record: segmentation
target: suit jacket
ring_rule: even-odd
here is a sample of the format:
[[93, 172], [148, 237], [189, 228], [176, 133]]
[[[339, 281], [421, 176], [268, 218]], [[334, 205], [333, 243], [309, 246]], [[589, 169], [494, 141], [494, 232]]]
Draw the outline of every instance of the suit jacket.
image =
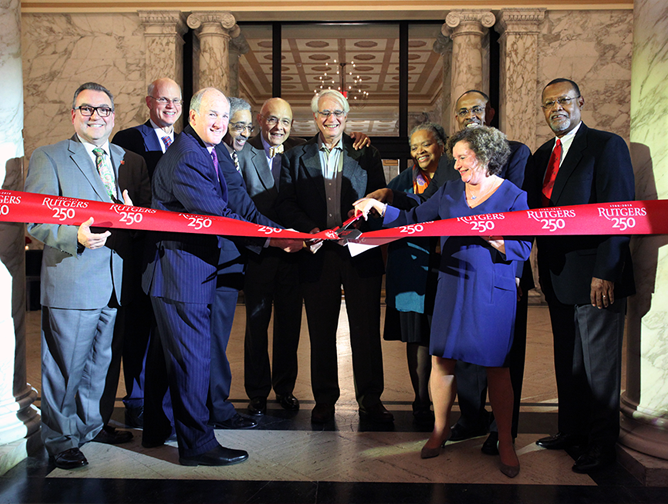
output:
[[[615, 298], [621, 298], [635, 293], [635, 288], [628, 236], [591, 236], [538, 237], [538, 260], [541, 284], [549, 302], [551, 297], [565, 304], [590, 304], [591, 278], [595, 277], [615, 282]], [[634, 200], [634, 176], [628, 147], [622, 138], [612, 133], [591, 129], [582, 123], [558, 172], [553, 189], [551, 200], [552, 206], [559, 206]], [[534, 154], [535, 167], [533, 179], [528, 182], [529, 205], [533, 208], [542, 207], [541, 197], [542, 183], [555, 140], [551, 139], [540, 147]]]
[[[284, 225], [302, 232], [308, 232], [314, 228], [327, 229], [327, 210], [324, 179], [321, 167], [316, 135], [304, 144], [293, 148], [283, 154], [279, 193], [276, 202], [276, 208], [279, 219]], [[343, 134], [343, 160], [340, 211], [344, 219], [352, 208], [354, 202], [369, 193], [386, 186], [380, 154], [374, 147], [365, 147], [357, 151], [353, 149], [351, 137]], [[363, 277], [383, 274], [383, 266], [379, 248], [375, 248], [350, 259]], [[303, 281], [317, 281], [323, 268], [322, 255], [303, 253], [300, 265]]]
[[145, 159], [149, 175], [151, 179], [156, 166], [163, 154], [161, 144], [149, 120], [146, 123], [117, 132], [114, 136], [112, 142], [115, 144], [140, 155]]
[[[104, 247], [93, 250], [81, 246], [77, 239], [78, 226], [33, 223], [28, 225], [28, 233], [44, 243], [41, 279], [41, 304], [48, 307], [68, 309], [98, 309], [107, 305], [114, 291], [120, 303], [126, 301], [126, 292], [122, 296], [123, 274], [123, 260], [130, 256], [132, 235], [130, 231], [112, 229]], [[93, 162], [85, 148], [75, 135], [70, 139], [36, 149], [31, 157], [25, 187], [27, 192], [109, 202], [109, 196]], [[126, 188], [136, 206], [150, 206], [150, 192], [146, 165], [142, 157], [110, 143], [111, 162], [115, 172], [117, 184], [117, 199]], [[78, 215], [87, 219], [86, 209], [75, 209]], [[94, 228], [93, 232], [103, 232], [98, 228]]]

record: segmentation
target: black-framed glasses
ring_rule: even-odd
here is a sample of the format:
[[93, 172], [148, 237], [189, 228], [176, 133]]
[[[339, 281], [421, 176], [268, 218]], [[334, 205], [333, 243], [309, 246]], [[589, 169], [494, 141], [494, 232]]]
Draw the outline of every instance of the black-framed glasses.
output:
[[557, 103], [562, 107], [569, 105], [571, 101], [578, 99], [581, 96], [579, 95], [575, 97], [560, 97], [555, 100], [549, 100], [543, 103], [541, 106], [543, 109], [548, 110], [552, 109]]
[[240, 122], [229, 122], [231, 129], [237, 132], [243, 132], [244, 130], [248, 130], [249, 134], [253, 134], [254, 128], [251, 124]]
[[156, 97], [151, 96], [149, 97], [153, 99], [162, 105], [166, 105], [171, 102], [174, 106], [179, 106], [183, 104], [183, 100], [179, 98], [172, 99], [170, 100], [169, 98], [165, 97], [160, 97], [156, 98]]
[[475, 106], [469, 109], [465, 108], [460, 109], [457, 113], [457, 115], [461, 118], [467, 117], [470, 113], [476, 116], [480, 116], [484, 113], [485, 109], [484, 107], [479, 106]]
[[336, 118], [340, 118], [346, 115], [344, 111], [340, 110], [328, 111], [330, 110], [327, 110], [323, 111], [317, 111], [318, 115], [323, 116], [326, 120], [330, 115], [334, 115]]
[[114, 111], [114, 109], [107, 106], [103, 106], [95, 107], [87, 105], [82, 105], [78, 107], [74, 107], [74, 110], [78, 110], [82, 116], [87, 117], [91, 117], [95, 112], [100, 117], [107, 117], [111, 115]]

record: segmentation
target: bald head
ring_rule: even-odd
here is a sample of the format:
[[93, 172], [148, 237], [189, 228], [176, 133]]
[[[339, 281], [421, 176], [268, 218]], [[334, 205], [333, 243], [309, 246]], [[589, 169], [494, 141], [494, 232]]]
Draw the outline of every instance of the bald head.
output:
[[147, 91], [146, 104], [149, 109], [151, 120], [158, 126], [167, 132], [171, 132], [175, 123], [181, 115], [182, 111], [182, 101], [181, 88], [174, 80], [167, 78], [162, 78], [156, 80], [149, 85]]
[[293, 116], [291, 108], [288, 102], [280, 98], [271, 98], [264, 103], [260, 112], [257, 117], [257, 121], [261, 128], [261, 135], [268, 144], [272, 146], [277, 146], [282, 144], [288, 139], [293, 121]]
[[489, 97], [484, 93], [477, 90], [469, 90], [459, 97], [455, 105], [455, 118], [460, 131], [470, 125], [485, 125], [490, 123], [494, 115], [494, 110], [489, 107]]

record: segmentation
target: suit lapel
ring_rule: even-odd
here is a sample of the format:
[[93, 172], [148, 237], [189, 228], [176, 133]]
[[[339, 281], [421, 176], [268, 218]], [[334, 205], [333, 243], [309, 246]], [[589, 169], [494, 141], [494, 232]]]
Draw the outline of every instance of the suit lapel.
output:
[[75, 134], [69, 141], [68, 149], [70, 153], [70, 157], [74, 163], [89, 182], [101, 201], [105, 202], [109, 201], [109, 196], [96, 168], [91, 158], [84, 147]]
[[[348, 137], [343, 136], [343, 180], [349, 180], [352, 189], [355, 193], [352, 200], [354, 201], [366, 195], [367, 177], [367, 172], [361, 168], [357, 160], [361, 151], [355, 151], [352, 146], [348, 141]], [[345, 195], [342, 193], [342, 200], [346, 201]], [[345, 183], [341, 188], [345, 191]]]
[[140, 126], [139, 130], [143, 137], [146, 151], [158, 151], [162, 152], [162, 146], [159, 141], [151, 124], [149, 120], [147, 122]]
[[326, 196], [325, 192], [324, 179], [322, 172], [318, 147], [317, 139], [309, 141], [310, 142], [304, 146], [304, 152], [301, 157], [302, 163], [306, 174], [313, 183], [317, 194], [319, 194], [323, 201], [326, 201]]
[[253, 169], [256, 171], [258, 178], [266, 190], [269, 190], [275, 186], [273, 175], [270, 170], [267, 161], [266, 155], [264, 150], [256, 150], [251, 151]]
[[566, 156], [559, 169], [552, 192], [551, 200], [556, 203], [565, 187], [568, 180], [571, 175], [576, 169], [582, 157], [582, 152], [587, 146], [587, 140], [586, 136], [587, 130], [586, 126], [582, 123], [574, 138]]

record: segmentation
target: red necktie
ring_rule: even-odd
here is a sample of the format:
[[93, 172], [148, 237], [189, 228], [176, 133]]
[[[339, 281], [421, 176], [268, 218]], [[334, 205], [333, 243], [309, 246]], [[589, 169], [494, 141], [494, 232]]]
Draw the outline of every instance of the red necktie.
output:
[[562, 145], [560, 139], [558, 139], [550, 157], [544, 179], [542, 191], [543, 198], [543, 206], [549, 206], [552, 192], [556, 178], [559, 169], [562, 151]]
[[167, 150], [169, 148], [172, 143], [172, 139], [168, 136], [165, 136], [161, 138], [165, 146], [165, 150]]

